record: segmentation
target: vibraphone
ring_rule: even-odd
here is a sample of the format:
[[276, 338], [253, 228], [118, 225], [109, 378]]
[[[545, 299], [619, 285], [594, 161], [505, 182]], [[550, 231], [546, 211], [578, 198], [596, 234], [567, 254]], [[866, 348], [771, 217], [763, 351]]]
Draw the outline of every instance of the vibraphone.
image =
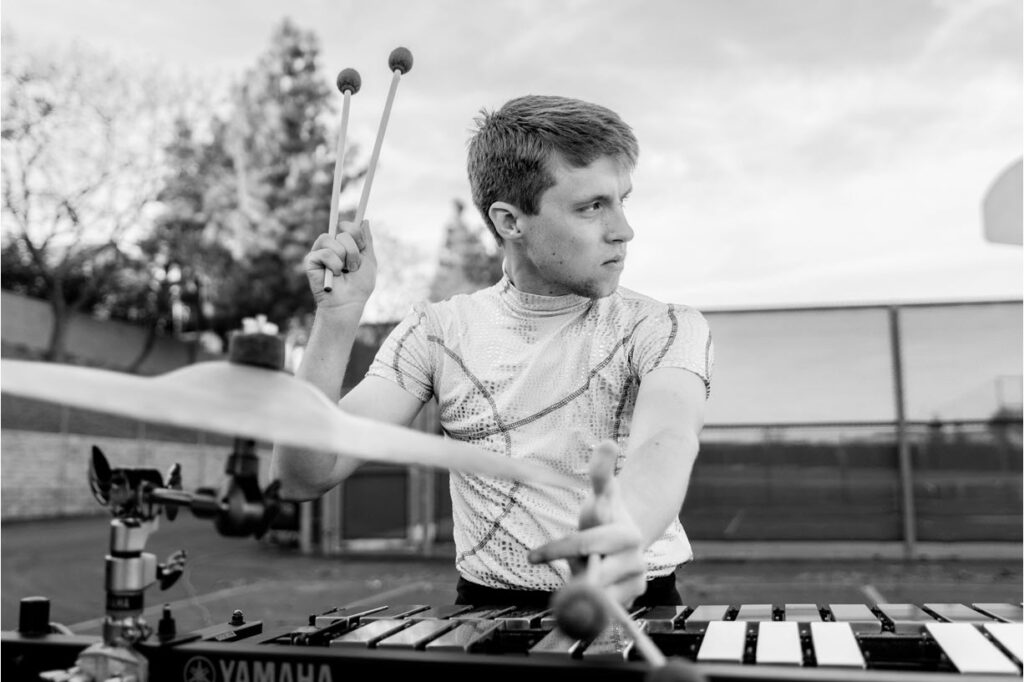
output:
[[[342, 680], [404, 679], [483, 680], [645, 680], [656, 670], [641, 659], [623, 628], [613, 622], [593, 641], [572, 640], [556, 626], [551, 611], [531, 608], [382, 604], [371, 607], [338, 607], [310, 617], [303, 625], [266, 633], [260, 621], [249, 622], [237, 611], [230, 622], [181, 635], [167, 633], [135, 647], [149, 660], [150, 679], [180, 682], [336, 682]], [[663, 606], [636, 610], [630, 615], [670, 660], [684, 659], [709, 680], [800, 680], [890, 682], [1021, 678], [1024, 638], [1021, 604], [930, 604], [770, 604]], [[19, 631], [2, 633], [3, 672], [18, 680], [37, 679], [38, 672], [73, 666], [77, 653], [98, 639], [66, 634], [27, 635], [20, 624]]]

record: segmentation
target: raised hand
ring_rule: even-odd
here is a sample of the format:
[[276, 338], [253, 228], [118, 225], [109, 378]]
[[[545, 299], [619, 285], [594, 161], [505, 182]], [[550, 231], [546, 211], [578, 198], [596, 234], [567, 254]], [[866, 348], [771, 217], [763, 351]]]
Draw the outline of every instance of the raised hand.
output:
[[[325, 233], [318, 236], [303, 262], [309, 285], [319, 309], [348, 307], [353, 305], [364, 306], [375, 287], [377, 263], [369, 221], [363, 220], [360, 225], [342, 220], [335, 236]], [[324, 270], [329, 270], [334, 278], [330, 292], [324, 289]]]

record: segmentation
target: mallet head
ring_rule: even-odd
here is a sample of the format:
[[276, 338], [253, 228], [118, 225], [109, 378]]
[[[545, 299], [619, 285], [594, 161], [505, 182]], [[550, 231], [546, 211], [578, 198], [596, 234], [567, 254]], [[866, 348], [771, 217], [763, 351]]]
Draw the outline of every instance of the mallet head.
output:
[[596, 591], [600, 588], [581, 580], [575, 580], [570, 582], [557, 592], [552, 599], [551, 604], [558, 626], [568, 635], [576, 639], [592, 640], [606, 627], [609, 621], [608, 616]]
[[410, 51], [404, 47], [397, 47], [389, 54], [389, 67], [392, 72], [396, 70], [400, 71], [403, 75], [412, 69], [413, 61], [413, 57]]
[[345, 68], [338, 74], [336, 82], [337, 87], [342, 93], [349, 92], [353, 94], [357, 93], [361, 86], [361, 78], [358, 72], [352, 68]]

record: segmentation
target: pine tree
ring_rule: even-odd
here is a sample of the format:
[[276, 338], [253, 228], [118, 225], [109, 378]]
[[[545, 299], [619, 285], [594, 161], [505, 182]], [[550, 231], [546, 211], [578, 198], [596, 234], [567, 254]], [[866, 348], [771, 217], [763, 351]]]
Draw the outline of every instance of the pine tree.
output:
[[438, 267], [430, 288], [430, 300], [439, 301], [461, 293], [469, 293], [494, 284], [502, 277], [502, 250], [488, 250], [481, 236], [482, 229], [473, 230], [469, 227], [463, 216], [465, 206], [462, 201], [456, 199], [453, 203], [453, 215], [446, 227], [444, 243], [440, 252]]
[[[320, 47], [315, 34], [285, 20], [275, 29], [268, 48], [231, 91], [226, 115], [211, 122], [209, 141], [201, 144], [182, 138], [177, 152], [170, 155], [176, 166], [161, 194], [167, 211], [158, 231], [165, 239], [177, 238], [174, 257], [180, 263], [194, 258], [195, 267], [187, 274], [198, 315], [210, 311], [202, 324], [225, 338], [246, 317], [265, 315], [284, 330], [313, 310], [301, 261], [317, 235], [327, 230], [334, 168], [332, 97], [337, 94], [319, 69]], [[362, 176], [362, 171], [346, 169], [341, 187]], [[181, 241], [188, 230], [196, 234], [192, 242]], [[352, 216], [352, 210], [342, 211], [342, 218]], [[213, 251], [201, 251], [204, 243]]]

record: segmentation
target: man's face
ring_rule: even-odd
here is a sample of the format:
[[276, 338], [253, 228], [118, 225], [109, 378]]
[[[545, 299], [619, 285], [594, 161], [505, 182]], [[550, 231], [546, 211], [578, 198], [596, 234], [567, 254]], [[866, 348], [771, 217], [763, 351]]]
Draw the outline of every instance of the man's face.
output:
[[545, 295], [562, 295], [572, 293], [592, 298], [608, 296], [616, 290], [624, 264], [627, 243], [635, 236], [623, 213], [623, 202], [632, 188], [630, 169], [617, 159], [605, 156], [582, 168], [575, 168], [558, 159], [551, 162], [549, 168], [556, 182], [541, 197], [537, 216], [520, 215], [517, 222], [522, 230], [525, 259], [516, 286], [525, 291]]

